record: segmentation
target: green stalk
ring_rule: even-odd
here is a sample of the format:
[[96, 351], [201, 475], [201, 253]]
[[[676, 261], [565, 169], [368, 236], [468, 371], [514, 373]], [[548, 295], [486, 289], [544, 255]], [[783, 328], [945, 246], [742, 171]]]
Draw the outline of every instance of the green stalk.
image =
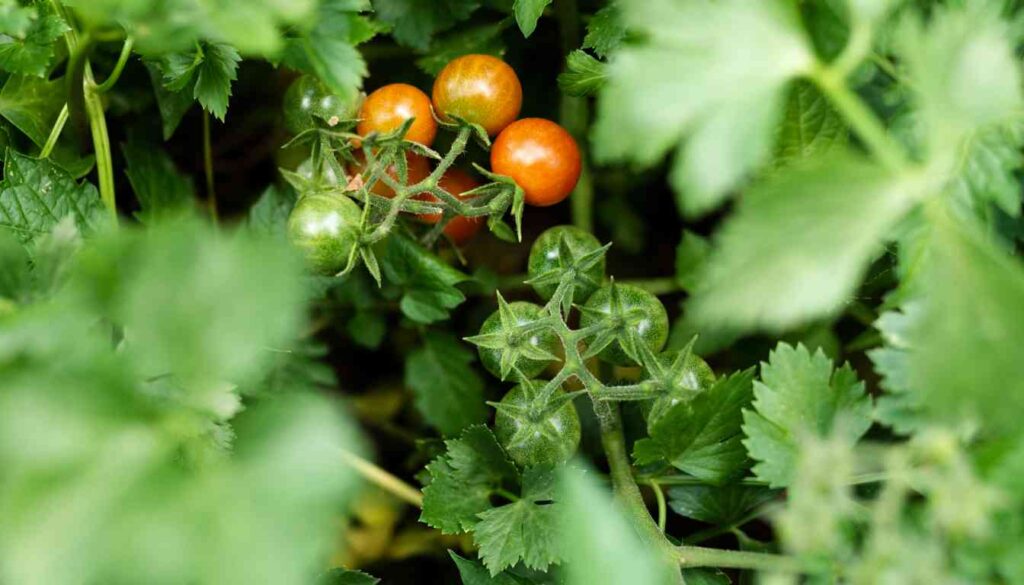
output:
[[39, 155], [39, 159], [44, 159], [49, 157], [69, 117], [69, 110], [66, 102], [61, 110]]
[[216, 223], [219, 218], [214, 179], [212, 147], [210, 125], [210, 117], [208, 111], [204, 108], [202, 112], [203, 132], [203, 147], [204, 169], [207, 197], [207, 206], [212, 219]]
[[[590, 169], [587, 163], [587, 138], [586, 134], [589, 115], [589, 106], [585, 98], [569, 96], [562, 94], [560, 106], [560, 122], [576, 140], [581, 154], [581, 172], [578, 182], [570, 199], [573, 224], [588, 232], [593, 232], [593, 208], [594, 192]], [[580, 18], [576, 0], [555, 0], [554, 9], [560, 30], [563, 57], [580, 46]]]
[[710, 567], [754, 570], [770, 572], [793, 573], [806, 572], [808, 568], [806, 564], [793, 557], [764, 553], [717, 549], [694, 546], [678, 546], [677, 551], [679, 563], [684, 568]]
[[100, 93], [104, 93], [108, 91], [115, 85], [123, 71], [130, 56], [133, 45], [133, 39], [129, 36], [124, 42], [117, 61], [114, 68], [108, 76], [106, 80], [99, 84], [96, 90]]
[[93, 141], [101, 199], [106, 207], [113, 225], [117, 225], [118, 221], [111, 149], [108, 131], [103, 108], [102, 97], [98, 90], [98, 86], [94, 83], [91, 69], [86, 62], [84, 85], [84, 97], [86, 113], [88, 118]]

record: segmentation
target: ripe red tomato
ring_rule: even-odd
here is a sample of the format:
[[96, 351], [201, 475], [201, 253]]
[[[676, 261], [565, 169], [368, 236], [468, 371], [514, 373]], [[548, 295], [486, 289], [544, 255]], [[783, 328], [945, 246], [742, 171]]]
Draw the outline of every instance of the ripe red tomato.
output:
[[520, 82], [514, 70], [502, 60], [488, 55], [474, 54], [460, 57], [449, 62], [439, 74], [434, 83], [432, 93], [434, 107], [441, 116], [454, 115], [483, 127], [493, 137], [517, 118], [522, 104], [522, 90]]
[[570, 134], [556, 123], [541, 118], [524, 118], [511, 124], [501, 132], [492, 145], [491, 154], [491, 169], [495, 173], [511, 177], [525, 191], [525, 202], [531, 205], [544, 207], [556, 204], [570, 195], [578, 180], [581, 170], [581, 157], [577, 144]]
[[[473, 217], [457, 216], [448, 222], [444, 229], [444, 233], [457, 245], [462, 245], [478, 232], [483, 222], [482, 217]], [[439, 186], [462, 200], [462, 193], [480, 186], [474, 178], [462, 170], [453, 168], [446, 171], [439, 181]], [[433, 224], [441, 220], [442, 214], [420, 214], [419, 218], [424, 222]], [[437, 199], [433, 194], [425, 193], [416, 197], [425, 201], [436, 201]]]
[[[406, 156], [407, 168], [407, 186], [417, 183], [428, 177], [431, 171], [429, 160], [422, 156], [408, 152]], [[394, 197], [394, 190], [381, 180], [377, 180], [370, 189], [372, 193], [389, 198]], [[362, 151], [355, 151], [356, 163], [350, 165], [349, 172], [353, 174], [360, 174], [364, 171], [365, 159]], [[393, 165], [388, 167], [386, 172], [394, 181], [399, 182], [397, 170]]]
[[408, 118], [415, 118], [404, 139], [430, 146], [437, 133], [437, 124], [432, 115], [430, 100], [424, 92], [408, 84], [397, 83], [384, 86], [371, 93], [363, 103], [359, 113], [360, 120], [357, 126], [357, 132], [364, 136], [371, 132], [386, 133], [398, 129]]

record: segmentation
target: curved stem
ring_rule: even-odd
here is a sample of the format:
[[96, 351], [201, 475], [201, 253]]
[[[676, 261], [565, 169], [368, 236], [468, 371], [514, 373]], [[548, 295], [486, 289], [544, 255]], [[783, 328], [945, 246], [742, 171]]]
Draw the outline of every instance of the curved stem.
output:
[[684, 545], [676, 548], [680, 566], [687, 568], [709, 567], [756, 570], [773, 572], [794, 573], [808, 572], [809, 568], [806, 563], [794, 557], [765, 553], [729, 550]]
[[219, 216], [215, 188], [210, 122], [209, 112], [204, 108], [202, 112], [203, 132], [203, 148], [204, 170], [206, 184], [207, 202], [208, 209], [211, 216], [215, 223], [218, 221]]
[[658, 515], [658, 526], [661, 532], [664, 533], [666, 528], [667, 518], [667, 508], [665, 495], [659, 484], [656, 480], [651, 480], [647, 483], [652, 489], [656, 498]]
[[69, 117], [69, 112], [68, 105], [65, 103], [58, 116], [45, 143], [40, 151], [39, 158], [44, 159], [49, 157]]
[[340, 454], [343, 461], [366, 479], [387, 492], [416, 507], [423, 508], [423, 497], [420, 491], [387, 471], [355, 454], [346, 450], [341, 450]]
[[96, 91], [104, 93], [110, 90], [117, 82], [130, 56], [133, 45], [133, 38], [129, 36], [125, 40], [114, 68], [105, 80], [97, 86]]

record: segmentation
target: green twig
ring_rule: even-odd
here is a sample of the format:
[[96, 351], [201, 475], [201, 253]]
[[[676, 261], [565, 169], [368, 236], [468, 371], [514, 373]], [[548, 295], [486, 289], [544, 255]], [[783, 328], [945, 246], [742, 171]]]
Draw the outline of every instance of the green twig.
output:
[[202, 111], [202, 120], [203, 126], [202, 130], [204, 170], [206, 184], [207, 204], [210, 216], [216, 223], [219, 216], [215, 188], [212, 148], [209, 112], [204, 108]]
[[39, 155], [39, 159], [44, 159], [49, 157], [69, 117], [69, 110], [66, 102], [61, 110]]
[[104, 93], [110, 90], [117, 82], [130, 56], [133, 45], [133, 40], [130, 36], [125, 39], [119, 56], [114, 68], [105, 80], [97, 86], [96, 91], [100, 93]]
[[419, 490], [371, 462], [347, 450], [340, 450], [341, 459], [363, 477], [385, 491], [418, 508], [423, 508], [423, 496]]
[[666, 528], [667, 518], [667, 507], [664, 493], [659, 484], [655, 479], [648, 482], [648, 484], [654, 493], [657, 504], [658, 518], [657, 522], [660, 530], [664, 533]]

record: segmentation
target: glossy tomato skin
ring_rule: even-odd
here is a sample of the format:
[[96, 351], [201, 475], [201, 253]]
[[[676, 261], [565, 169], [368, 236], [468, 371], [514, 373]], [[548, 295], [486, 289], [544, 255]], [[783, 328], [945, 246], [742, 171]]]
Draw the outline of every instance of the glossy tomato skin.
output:
[[[595, 291], [586, 302], [580, 321], [580, 326], [584, 328], [605, 320], [620, 322], [623, 329], [620, 337], [630, 330], [655, 353], [661, 350], [667, 341], [669, 326], [668, 317], [664, 306], [652, 293], [632, 285], [614, 284], [621, 302], [621, 312], [613, 311], [611, 300], [612, 296], [612, 284], [607, 284]], [[618, 338], [598, 353], [598, 358], [608, 363], [623, 366], [633, 366], [637, 364], [623, 349]]]
[[[575, 226], [566, 225], [552, 227], [541, 234], [532, 245], [528, 262], [528, 278], [533, 279], [554, 270], [562, 270], [571, 265], [572, 261], [600, 248], [601, 244], [593, 235]], [[596, 284], [588, 285], [579, 282], [574, 285], [573, 302], [584, 303], [603, 281], [605, 273], [605, 260], [602, 256], [600, 261], [588, 270], [586, 275]], [[537, 294], [546, 300], [553, 295], [558, 285], [554, 283], [536, 283], [532, 285]], [[573, 258], [563, 258], [561, 242], [565, 241]]]
[[[419, 182], [428, 177], [431, 171], [430, 163], [427, 158], [407, 151], [406, 156], [406, 168], [407, 178], [406, 185], [411, 185]], [[394, 190], [383, 181], [378, 179], [369, 190], [373, 193], [391, 199], [395, 194]], [[349, 172], [354, 175], [363, 173], [365, 161], [363, 153], [357, 150], [354, 155], [357, 161], [349, 166]], [[390, 165], [386, 172], [394, 181], [399, 182], [398, 172], [394, 165]]]
[[[672, 407], [681, 402], [687, 402], [711, 388], [715, 382], [715, 374], [707, 362], [692, 352], [685, 361], [683, 370], [677, 381], [679, 386], [673, 389], [667, 394], [645, 404], [646, 415], [649, 428], [653, 428], [657, 423]], [[672, 365], [677, 357], [679, 352], [667, 352], [658, 356], [659, 360], [667, 366]]]
[[[520, 384], [511, 389], [501, 400], [502, 404], [524, 408], [534, 412], [511, 413], [498, 409], [495, 420], [495, 435], [512, 460], [522, 468], [540, 465], [556, 465], [567, 461], [578, 449], [581, 433], [579, 417], [574, 405], [571, 401], [551, 413], [545, 413], [542, 405], [537, 405], [524, 385]], [[535, 386], [539, 389], [544, 382], [536, 382]], [[560, 388], [555, 395], [564, 392]]]
[[472, 54], [456, 58], [447, 64], [435, 80], [432, 91], [432, 98], [435, 110], [442, 116], [456, 116], [469, 122], [479, 124], [493, 137], [517, 118], [522, 105], [522, 87], [514, 70], [502, 60], [489, 55]]
[[[462, 245], [478, 232], [483, 223], [483, 219], [479, 217], [456, 216], [447, 223], [443, 231], [456, 245]], [[439, 186], [456, 197], [463, 199], [462, 194], [479, 186], [477, 182], [471, 175], [459, 169], [452, 168], [445, 172], [439, 181]], [[427, 223], [434, 224], [441, 220], [442, 214], [419, 214], [419, 219]], [[417, 197], [426, 201], [436, 201], [437, 199], [434, 195], [426, 193]]]
[[491, 154], [491, 170], [495, 173], [511, 177], [525, 191], [525, 202], [531, 205], [545, 207], [559, 203], [571, 194], [579, 178], [581, 170], [581, 156], [577, 144], [570, 134], [556, 123], [541, 118], [524, 118], [511, 124], [500, 133], [492, 145]]
[[428, 146], [432, 144], [437, 132], [437, 124], [432, 115], [430, 99], [426, 94], [417, 88], [407, 84], [397, 83], [384, 86], [374, 91], [365, 99], [359, 112], [360, 121], [357, 126], [357, 133], [364, 136], [372, 132], [385, 133], [396, 131], [408, 118], [415, 118], [404, 139], [424, 144]]
[[[532, 303], [521, 301], [509, 303], [509, 307], [515, 319], [513, 326], [521, 326], [542, 319], [544, 315], [542, 307]], [[501, 350], [488, 348], [480, 346], [478, 350], [482, 365], [495, 377], [501, 378]], [[515, 363], [515, 367], [528, 379], [534, 377], [544, 370], [549, 361], [532, 359], [524, 356], [519, 356]], [[558, 346], [558, 340], [554, 333], [546, 330], [531, 336], [523, 342], [555, 354]], [[499, 311], [495, 311], [484, 321], [479, 333], [485, 335], [503, 333], [501, 320]], [[512, 377], [517, 376], [513, 370]]]
[[313, 76], [300, 76], [287, 89], [284, 96], [284, 116], [286, 127], [292, 132], [297, 134], [314, 127], [318, 120], [332, 126], [343, 120], [352, 119], [355, 115], [355, 104], [331, 93], [329, 89]]
[[352, 247], [357, 242], [357, 232], [361, 217], [361, 208], [348, 197], [336, 195], [313, 194], [301, 197], [290, 214], [287, 225], [288, 236], [293, 245], [302, 251], [312, 268], [321, 274], [335, 274], [344, 268], [348, 260]]

